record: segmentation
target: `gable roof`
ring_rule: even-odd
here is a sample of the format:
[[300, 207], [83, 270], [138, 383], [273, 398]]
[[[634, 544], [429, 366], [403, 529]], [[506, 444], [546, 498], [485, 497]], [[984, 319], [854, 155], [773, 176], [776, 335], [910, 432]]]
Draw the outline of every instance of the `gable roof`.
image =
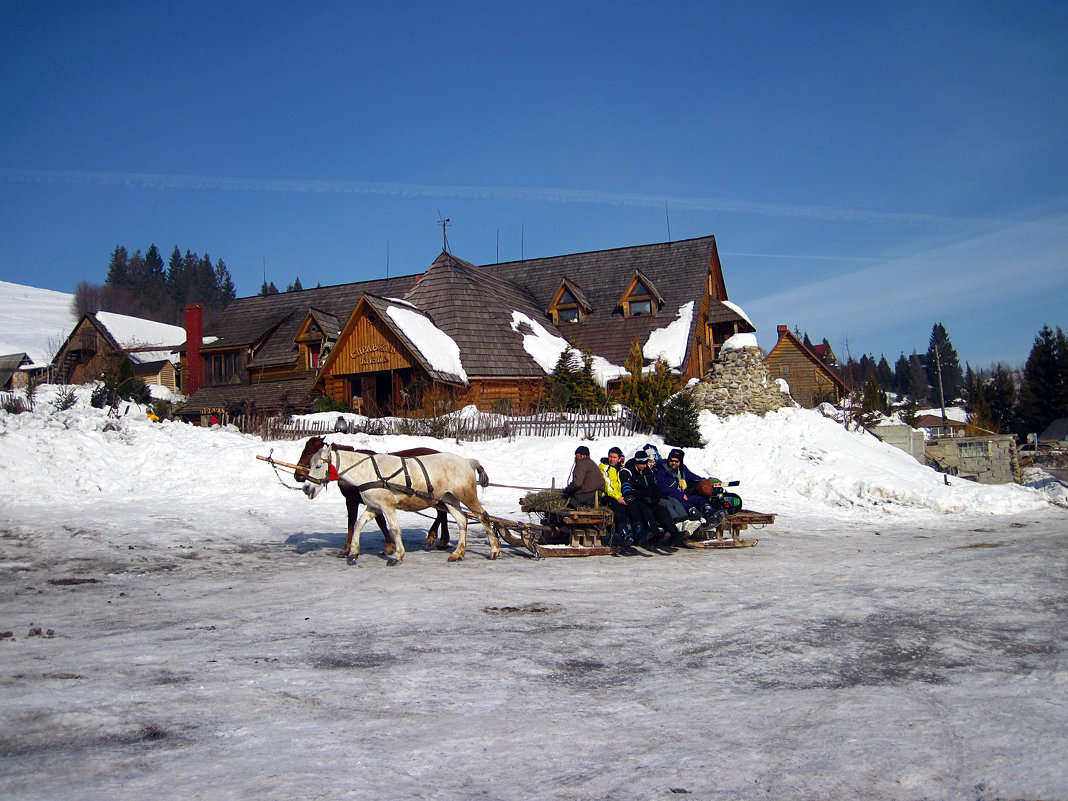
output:
[[[707, 311], [712, 322], [735, 322], [744, 332], [753, 330], [752, 324], [726, 301], [714, 236], [688, 240], [478, 266], [443, 251], [424, 273], [276, 294], [235, 299], [210, 329], [201, 350], [206, 353], [229, 348], [250, 348], [253, 354], [247, 365], [250, 369], [283, 368], [295, 365], [299, 356], [298, 333], [311, 313], [326, 324], [330, 317], [347, 322], [361, 297], [369, 297], [372, 304], [391, 303], [403, 297], [459, 345], [463, 369], [470, 378], [543, 378], [547, 372], [524, 347], [524, 332], [513, 321], [515, 311], [539, 323], [552, 336], [560, 336], [578, 349], [587, 349], [622, 368], [635, 338], [644, 345], [652, 331], [664, 328], [678, 319], [680, 308], [704, 296], [710, 270], [715, 298]], [[545, 316], [564, 278], [589, 312], [585, 322], [555, 325]], [[656, 314], [624, 318], [619, 303], [632, 278], [637, 275], [656, 294], [659, 307]], [[685, 341], [692, 342], [702, 309], [693, 309]]]
[[[688, 302], [702, 298], [711, 268], [715, 292], [719, 293], [723, 278], [718, 273], [718, 257], [714, 235], [693, 239], [502, 263], [485, 268], [516, 284], [521, 284], [530, 294], [539, 313], [534, 319], [542, 320], [559, 287], [561, 276], [577, 276], [591, 309], [584, 323], [561, 324], [559, 332], [579, 349], [588, 349], [617, 365], [624, 365], [635, 338], [644, 344], [653, 330], [663, 328], [676, 318], [679, 310]], [[646, 279], [648, 288], [657, 291], [664, 304], [656, 314], [624, 318], [618, 304], [636, 272]], [[720, 302], [727, 300], [726, 291], [711, 303], [708, 315], [717, 322], [738, 322], [745, 331], [754, 330], [748, 320]], [[700, 310], [695, 309], [686, 341], [692, 341]]]
[[0, 356], [0, 388], [6, 387], [11, 380], [13, 375], [21, 366], [32, 364], [32, 359], [24, 352]]
[[772, 361], [780, 347], [785, 342], [791, 344], [833, 381], [845, 395], [849, 395], [850, 389], [829, 366], [824, 363], [820, 358], [785, 326], [780, 326], [778, 330], [779, 338], [775, 345], [765, 358], [765, 361]]

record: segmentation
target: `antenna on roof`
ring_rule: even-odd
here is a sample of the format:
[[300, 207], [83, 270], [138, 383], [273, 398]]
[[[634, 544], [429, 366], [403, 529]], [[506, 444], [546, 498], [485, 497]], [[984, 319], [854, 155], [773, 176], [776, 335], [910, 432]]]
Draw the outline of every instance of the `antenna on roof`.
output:
[[665, 199], [665, 215], [667, 227], [667, 242], [670, 243], [671, 241], [670, 224], [670, 220], [668, 212], [668, 204]]
[[525, 260], [525, 223], [521, 223], [521, 260]]
[[443, 251], [448, 253], [448, 244], [446, 231], [446, 227], [451, 224], [451, 220], [448, 218], [442, 219], [439, 210], [439, 215], [438, 224], [442, 226], [443, 242]]
[[387, 248], [386, 271], [386, 277], [389, 278], [389, 270], [390, 262], [389, 264], [390, 250], [390, 244], [387, 238]]

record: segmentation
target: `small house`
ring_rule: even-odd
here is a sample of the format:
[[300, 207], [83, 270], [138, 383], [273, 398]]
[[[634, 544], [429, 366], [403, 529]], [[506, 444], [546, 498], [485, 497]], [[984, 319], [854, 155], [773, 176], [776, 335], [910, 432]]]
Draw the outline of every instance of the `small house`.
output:
[[778, 341], [765, 358], [770, 378], [784, 380], [790, 388], [790, 395], [804, 408], [814, 408], [825, 401], [837, 406], [845, 396], [849, 396], [850, 389], [817, 353], [806, 345], [783, 324], [777, 326]]

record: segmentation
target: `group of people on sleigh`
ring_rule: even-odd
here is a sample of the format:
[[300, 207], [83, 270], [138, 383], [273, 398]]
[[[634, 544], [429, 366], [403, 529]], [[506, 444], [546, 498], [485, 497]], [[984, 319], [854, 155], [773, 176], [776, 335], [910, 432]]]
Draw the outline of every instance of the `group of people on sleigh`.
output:
[[728, 513], [729, 499], [725, 501], [720, 480], [697, 475], [684, 465], [684, 452], [674, 448], [662, 459], [655, 445], [647, 444], [627, 461], [620, 447], [612, 447], [599, 464], [591, 459], [589, 448], [583, 444], [576, 448], [571, 480], [563, 490], [568, 505], [574, 508], [594, 506], [597, 502], [611, 509], [614, 516], [614, 531], [607, 536], [605, 544], [627, 548], [633, 545], [646, 545], [650, 547], [683, 546], [686, 537], [702, 539], [720, 525]]

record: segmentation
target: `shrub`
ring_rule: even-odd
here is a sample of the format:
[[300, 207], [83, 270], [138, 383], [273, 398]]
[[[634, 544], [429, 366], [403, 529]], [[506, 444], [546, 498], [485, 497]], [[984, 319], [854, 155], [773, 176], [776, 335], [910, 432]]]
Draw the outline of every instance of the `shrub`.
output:
[[6, 396], [3, 402], [3, 409], [12, 414], [20, 414], [31, 410], [23, 398], [16, 395]]
[[593, 357], [589, 351], [584, 351], [580, 354], [568, 346], [560, 355], [552, 373], [548, 378], [543, 389], [543, 400], [549, 409], [560, 410], [595, 409], [608, 406], [609, 400], [608, 395], [593, 377], [592, 363]]
[[701, 438], [699, 427], [699, 412], [694, 395], [690, 392], [682, 391], [670, 398], [663, 406], [663, 413], [660, 424], [660, 432], [669, 446], [682, 448], [687, 447], [702, 447], [704, 443]]
[[636, 421], [641, 427], [652, 429], [661, 413], [661, 406], [679, 389], [680, 379], [671, 373], [667, 364], [662, 358], [658, 358], [651, 374], [643, 374], [644, 358], [640, 344], [635, 339], [625, 366], [629, 373], [621, 381], [621, 395], [623, 403], [634, 413]]
[[68, 386], [59, 391], [52, 402], [54, 408], [58, 411], [68, 410], [74, 406], [76, 402], [76, 395], [74, 387]]

